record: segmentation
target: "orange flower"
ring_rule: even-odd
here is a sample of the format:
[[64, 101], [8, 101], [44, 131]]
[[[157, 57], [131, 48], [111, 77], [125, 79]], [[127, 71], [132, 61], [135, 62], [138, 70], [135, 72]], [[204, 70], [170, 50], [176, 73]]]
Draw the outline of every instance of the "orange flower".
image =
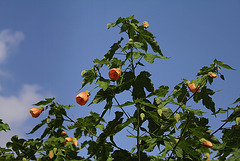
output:
[[65, 140], [64, 145], [68, 144], [66, 143], [69, 142], [70, 142], [74, 139], [71, 137], [66, 137]]
[[199, 85], [197, 88], [194, 83], [189, 83], [188, 86], [189, 90], [193, 93], [200, 91], [199, 90]]
[[51, 160], [54, 156], [54, 152], [51, 150], [49, 153], [49, 157]]
[[218, 76], [214, 73], [211, 73], [210, 76], [212, 78], [216, 78]]
[[209, 148], [213, 147], [213, 144], [209, 141], [204, 141], [203, 145]]
[[76, 97], [76, 101], [80, 106], [81, 104], [81, 106], [86, 104], [89, 98], [89, 94], [86, 92], [83, 92], [79, 93]]
[[205, 146], [209, 148], [213, 147], [213, 144], [211, 142], [206, 140], [207, 139], [202, 138], [201, 140], [200, 138], [200, 142]]
[[110, 70], [108, 74], [110, 79], [114, 80], [118, 80], [121, 75], [121, 71], [119, 70], [120, 69], [114, 68]]
[[144, 28], [148, 28], [149, 26], [148, 22], [146, 21], [145, 21], [141, 24], [143, 24]]
[[42, 110], [42, 108], [40, 107], [35, 107], [31, 109], [29, 110], [31, 111], [29, 111], [32, 116], [32, 117], [36, 118], [41, 114]]
[[68, 134], [65, 132], [67, 131], [62, 131], [62, 133], [61, 133], [63, 136]]
[[78, 142], [76, 138], [73, 138], [73, 143], [76, 147], [78, 144]]

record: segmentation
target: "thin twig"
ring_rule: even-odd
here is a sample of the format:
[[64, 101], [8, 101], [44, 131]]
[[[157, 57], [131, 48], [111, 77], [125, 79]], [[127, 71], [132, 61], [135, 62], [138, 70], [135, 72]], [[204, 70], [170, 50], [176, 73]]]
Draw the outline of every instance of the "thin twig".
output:
[[124, 113], [128, 118], [129, 119], [130, 119], [130, 115], [129, 117], [128, 115], [125, 111], [121, 106], [119, 102], [118, 101], [114, 95], [113, 99], [114, 98], [118, 105]]

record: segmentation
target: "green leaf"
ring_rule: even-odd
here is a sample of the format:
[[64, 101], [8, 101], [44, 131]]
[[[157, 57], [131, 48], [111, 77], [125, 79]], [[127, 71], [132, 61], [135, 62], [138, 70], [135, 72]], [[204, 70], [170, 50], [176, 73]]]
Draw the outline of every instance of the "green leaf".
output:
[[103, 89], [100, 89], [97, 93], [92, 101], [89, 105], [89, 106], [94, 103], [95, 104], [103, 101], [108, 98], [113, 98], [114, 95], [113, 90], [112, 90], [108, 88], [108, 89], [104, 91]]
[[95, 83], [100, 85], [98, 86], [101, 87], [103, 90], [104, 91], [108, 88], [110, 84], [110, 80], [109, 79], [99, 78], [101, 79], [97, 79], [99, 80]]
[[240, 159], [240, 149], [234, 148], [232, 154], [231, 152], [232, 155], [227, 159], [225, 160], [228, 161], [239, 161]]
[[152, 63], [154, 62], [155, 58], [166, 59], [170, 59], [164, 56], [160, 56], [152, 54], [146, 54], [145, 53], [144, 58], [147, 62]]
[[108, 61], [112, 59], [115, 53], [119, 48], [120, 47], [120, 43], [121, 43], [123, 39], [121, 36], [121, 38], [118, 42], [113, 44], [111, 47], [111, 49], [104, 55], [104, 59], [108, 60]]
[[122, 124], [123, 118], [122, 119], [123, 113], [118, 111], [116, 112], [115, 113], [115, 118], [111, 121], [109, 121], [106, 127], [103, 131], [99, 136], [97, 140], [97, 144], [98, 143], [105, 141], [107, 137], [112, 136], [118, 132], [122, 130], [122, 128], [126, 127], [124, 125], [123, 127], [119, 129], [118, 126], [119, 128], [119, 124]]
[[163, 86], [157, 87], [159, 88], [155, 90], [146, 97], [156, 96], [161, 97], [165, 97], [166, 95], [169, 91], [168, 92], [169, 87], [167, 86], [161, 85]]
[[1, 118], [0, 121], [0, 131], [2, 131], [2, 130], [6, 132], [8, 130], [10, 130], [10, 128], [8, 124], [7, 123], [3, 123]]
[[56, 98], [52, 97], [54, 98], [45, 98], [45, 100], [43, 101], [38, 102], [38, 103], [32, 105], [38, 106], [45, 105], [52, 103], [52, 101]]
[[216, 63], [219, 67], [220, 66], [227, 69], [235, 70], [237, 70], [233, 68], [226, 64], [222, 64], [224, 63], [222, 61], [218, 61], [216, 58], [214, 61], [215, 65]]
[[131, 161], [133, 159], [128, 151], [124, 150], [115, 150], [112, 155], [111, 155], [114, 160], [115, 161]]
[[45, 118], [47, 119], [42, 120], [42, 122], [34, 127], [31, 131], [32, 132], [26, 133], [28, 134], [32, 134], [40, 128], [48, 122], [46, 121], [50, 118]]
[[196, 103], [200, 100], [202, 99], [202, 103], [206, 108], [211, 110], [214, 114], [215, 112], [215, 104], [212, 99], [209, 95], [212, 95], [216, 92], [214, 92], [210, 89], [206, 88], [206, 86], [202, 88], [201, 92], [194, 95], [194, 100]]
[[145, 149], [146, 152], [152, 152], [155, 147], [157, 144], [157, 138], [153, 138], [149, 136], [147, 140], [145, 140], [147, 145], [148, 145], [148, 148]]
[[151, 75], [151, 74], [145, 71], [142, 71], [137, 77], [134, 83], [134, 86], [132, 94], [134, 98], [134, 99], [139, 98], [143, 98], [145, 97], [145, 93], [144, 89], [145, 87], [148, 92], [152, 92], [154, 89], [153, 84], [149, 78]]
[[231, 104], [235, 104], [239, 102], [240, 102], [240, 97], [237, 99], [236, 100], [234, 103]]
[[146, 54], [139, 51], [135, 51], [133, 57], [135, 58], [133, 59], [138, 59], [139, 58], [143, 55], [144, 55]]
[[212, 67], [209, 67], [205, 66], [201, 68], [198, 72], [197, 76], [203, 75], [207, 74], [212, 71]]
[[84, 79], [82, 83], [82, 87], [78, 90], [81, 90], [86, 84], [90, 83], [90, 84], [96, 79], [97, 75], [95, 69], [95, 67], [93, 67], [89, 70], [87, 70], [87, 72], [83, 75]]
[[158, 42], [153, 39], [147, 39], [147, 41], [150, 45], [152, 48], [154, 52], [158, 53], [162, 56], [163, 56], [162, 52], [158, 43], [156, 43]]
[[100, 65], [104, 65], [102, 64], [106, 65], [109, 65], [110, 63], [111, 62], [105, 59], [100, 60], [96, 58], [96, 59], [93, 60], [94, 63], [98, 63]]
[[143, 43], [139, 42], [134, 42], [134, 44], [133, 44], [136, 49], [143, 49], [141, 48], [145, 45]]

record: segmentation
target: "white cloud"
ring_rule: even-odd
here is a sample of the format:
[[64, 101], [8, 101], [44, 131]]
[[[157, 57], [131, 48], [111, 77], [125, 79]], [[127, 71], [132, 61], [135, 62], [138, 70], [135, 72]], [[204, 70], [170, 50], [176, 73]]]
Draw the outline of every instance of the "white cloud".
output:
[[11, 51], [16, 49], [16, 48], [24, 39], [24, 34], [21, 32], [20, 31], [12, 32], [8, 29], [6, 29], [1, 31], [0, 32], [0, 63], [3, 62]]
[[29, 109], [33, 103], [35, 103], [44, 97], [43, 96], [43, 95], [39, 93], [39, 91], [41, 88], [37, 85], [29, 85], [25, 84], [17, 96], [12, 96], [8, 97], [0, 96], [0, 118], [4, 120], [5, 122], [10, 123], [22, 122], [23, 121], [29, 116]]
[[31, 113], [30, 115], [29, 110], [33, 107], [32, 104], [36, 103], [44, 98], [46, 98], [49, 93], [45, 93], [43, 94], [38, 90], [42, 89], [37, 85], [29, 85], [25, 84], [22, 88], [18, 95], [14, 96], [5, 97], [0, 95], [0, 117], [3, 121], [4, 123], [8, 123], [11, 129], [11, 131], [7, 132], [1, 131], [3, 132], [0, 132], [1, 136], [0, 143], [0, 147], [5, 147], [6, 142], [10, 141], [10, 138], [14, 135], [18, 135], [23, 137], [26, 131], [24, 131], [23, 126], [24, 121], [25, 121], [30, 118], [31, 118]]

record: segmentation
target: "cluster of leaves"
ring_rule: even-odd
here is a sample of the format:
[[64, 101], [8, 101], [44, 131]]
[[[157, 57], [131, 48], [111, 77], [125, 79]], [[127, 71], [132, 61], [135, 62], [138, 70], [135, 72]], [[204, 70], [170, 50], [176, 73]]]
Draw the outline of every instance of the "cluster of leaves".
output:
[[[208, 87], [213, 83], [213, 78], [208, 75], [212, 72], [218, 74], [224, 81], [224, 77], [220, 70], [222, 68], [236, 70], [222, 62], [215, 59], [213, 63], [208, 66], [204, 66], [197, 74], [197, 78], [189, 82], [199, 87], [199, 92], [192, 93], [188, 91], [187, 79], [183, 79], [180, 83], [175, 86], [172, 92], [169, 91], [169, 87], [165, 85], [161, 85], [155, 89], [150, 77], [152, 75], [147, 71], [137, 71], [137, 66], [144, 66], [144, 63], [154, 63], [155, 59], [169, 59], [162, 54], [159, 44], [155, 39], [154, 35], [150, 32], [134, 18], [134, 15], [126, 18], [121, 17], [115, 22], [107, 25], [108, 29], [112, 27], [120, 27], [120, 33], [127, 33], [127, 40], [123, 46], [124, 39], [122, 36], [118, 42], [113, 44], [101, 60], [97, 59], [94, 60], [95, 65], [89, 70], [82, 72], [83, 80], [81, 90], [88, 84], [95, 82], [96, 87], [92, 90], [98, 89], [95, 96], [91, 96], [91, 101], [88, 105], [95, 104], [106, 101], [101, 114], [91, 112], [89, 116], [73, 119], [68, 116], [66, 110], [70, 109], [73, 105], [62, 105], [54, 102], [54, 99], [47, 99], [36, 104], [36, 106], [44, 106], [44, 111], [49, 110], [49, 114], [47, 118], [43, 119], [41, 123], [35, 126], [29, 134], [33, 134], [42, 127], [46, 128], [38, 139], [20, 139], [16, 136], [12, 137], [11, 142], [7, 143], [7, 149], [1, 148], [0, 156], [0, 160], [49, 160], [53, 159], [58, 160], [79, 160], [118, 161], [122, 160], [131, 161], [148, 161], [177, 160], [187, 161], [188, 160], [203, 160], [206, 153], [218, 152], [215, 158], [221, 160], [236, 160], [240, 151], [240, 143], [238, 134], [240, 131], [240, 125], [235, 125], [228, 129], [223, 127], [228, 123], [233, 121], [240, 116], [240, 109], [239, 105], [240, 99], [235, 100], [236, 107], [225, 109], [220, 109], [216, 111], [215, 104], [211, 96], [216, 93]], [[233, 110], [235, 111], [226, 119], [221, 127], [213, 132], [210, 128], [208, 118], [203, 117], [203, 111], [199, 109], [188, 108], [187, 103], [192, 98], [197, 104], [200, 100], [203, 105], [215, 115]], [[129, 151], [125, 149], [128, 147], [119, 147], [114, 140], [114, 136], [124, 130], [129, 131], [127, 137], [136, 139], [136, 145]], [[102, 76], [103, 66], [109, 69], [114, 68], [118, 68], [122, 71], [121, 76], [116, 82]], [[65, 136], [61, 135], [63, 130], [68, 131], [72, 130], [75, 138], [79, 139], [84, 137], [85, 141], [78, 147], [69, 142], [64, 146]], [[113, 120], [105, 121], [104, 117], [108, 110], [110, 113], [113, 106], [117, 108]], [[202, 145], [200, 141], [203, 138], [213, 142], [213, 147], [210, 149]], [[121, 103], [118, 98], [121, 94], [124, 95], [127, 93], [133, 97], [129, 100]], [[81, 156], [77, 153], [83, 148], [87, 148], [88, 156]], [[221, 142], [213, 135], [221, 130], [223, 134]], [[0, 130], [9, 130], [8, 126], [0, 121]], [[153, 156], [148, 154], [155, 149], [159, 149], [158, 155]], [[150, 49], [156, 54], [148, 53]]]

